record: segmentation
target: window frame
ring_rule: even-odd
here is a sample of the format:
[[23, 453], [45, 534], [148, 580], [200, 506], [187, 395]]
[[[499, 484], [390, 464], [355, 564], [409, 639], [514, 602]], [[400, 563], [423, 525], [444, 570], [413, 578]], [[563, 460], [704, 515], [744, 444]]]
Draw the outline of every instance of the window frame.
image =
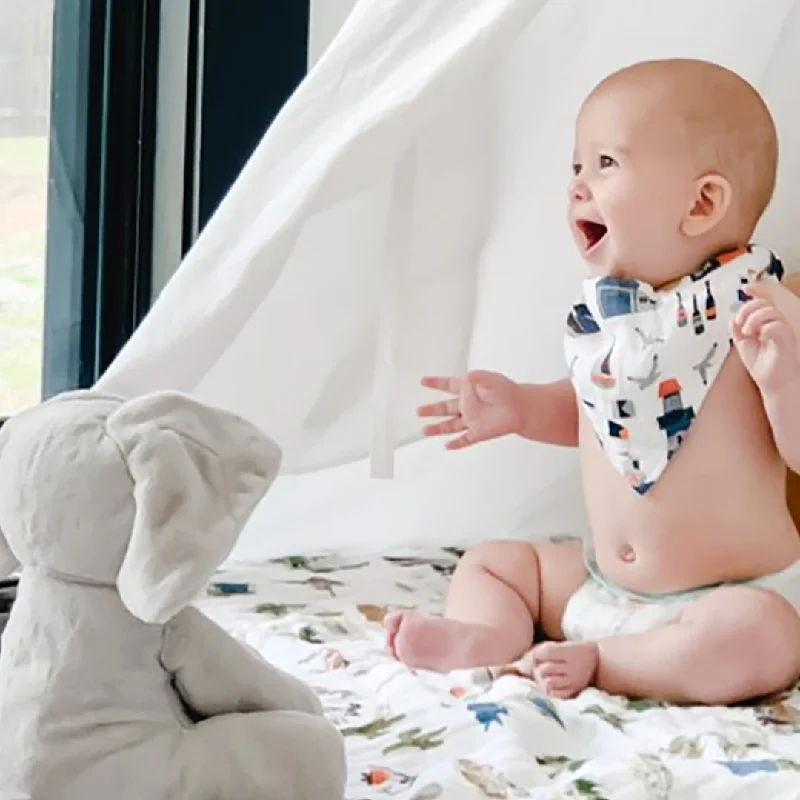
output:
[[[154, 263], [160, 255], [154, 252], [154, 211], [158, 206], [156, 173], [160, 37], [163, 4], [180, 0], [55, 0], [54, 10], [45, 267], [42, 400], [66, 391], [91, 387], [111, 363], [151, 307], [154, 291]], [[232, 9], [227, 0], [183, 0], [187, 5], [188, 27], [182, 219], [175, 233], [183, 256], [250, 155], [246, 147], [256, 144], [307, 71], [311, 1], [274, 0], [269, 12], [275, 14], [272, 27], [248, 30], [247, 13], [257, 15], [262, 6], [241, 7], [239, 29], [215, 24]], [[242, 97], [236, 132], [245, 136], [237, 147], [225, 149], [218, 124], [202, 112], [207, 99], [212, 107], [225, 100], [225, 84], [236, 86], [243, 81], [262, 98], [262, 107], [254, 111], [251, 97]], [[252, 69], [260, 52], [263, 69]], [[224, 61], [225, 77], [214, 71]]]
[[50, 154], [47, 234], [42, 395], [44, 399], [64, 391], [91, 386], [104, 371], [149, 309], [152, 272], [152, 201], [155, 152], [160, 0], [56, 0], [54, 17], [50, 130]]

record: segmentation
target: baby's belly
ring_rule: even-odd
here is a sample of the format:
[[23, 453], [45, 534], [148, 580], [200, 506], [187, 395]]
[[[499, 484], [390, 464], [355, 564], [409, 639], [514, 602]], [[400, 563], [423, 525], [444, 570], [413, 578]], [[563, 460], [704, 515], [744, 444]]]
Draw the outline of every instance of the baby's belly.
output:
[[786, 508], [785, 468], [776, 450], [757, 390], [751, 384], [739, 362], [731, 358], [722, 370], [686, 440], [655, 486], [645, 496], [639, 496], [611, 465], [596, 440], [588, 422], [582, 421], [581, 440], [585, 496], [599, 568], [608, 578], [635, 592], [668, 592], [777, 572], [800, 557], [800, 539]]

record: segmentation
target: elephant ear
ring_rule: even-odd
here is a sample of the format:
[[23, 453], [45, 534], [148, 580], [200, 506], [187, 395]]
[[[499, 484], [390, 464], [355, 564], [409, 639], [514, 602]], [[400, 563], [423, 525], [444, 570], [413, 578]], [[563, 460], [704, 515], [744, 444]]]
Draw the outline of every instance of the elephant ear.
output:
[[[17, 569], [20, 565], [9, 544], [3, 530], [3, 522], [0, 518], [0, 579], [7, 577]], [[0, 457], [2, 454], [2, 450], [4, 446], [4, 438], [3, 433], [9, 431], [6, 424], [0, 430]]]
[[14, 555], [3, 533], [2, 529], [0, 529], [0, 579], [8, 577], [11, 574], [20, 566], [18, 561]]
[[229, 555], [245, 523], [278, 474], [281, 457], [279, 447], [252, 424], [228, 412], [213, 408], [176, 392], [159, 392], [126, 402], [107, 419], [107, 432], [117, 442], [133, 482], [135, 510], [130, 540], [116, 583], [124, 604], [133, 615], [145, 622], [164, 623], [196, 597], [220, 563]]

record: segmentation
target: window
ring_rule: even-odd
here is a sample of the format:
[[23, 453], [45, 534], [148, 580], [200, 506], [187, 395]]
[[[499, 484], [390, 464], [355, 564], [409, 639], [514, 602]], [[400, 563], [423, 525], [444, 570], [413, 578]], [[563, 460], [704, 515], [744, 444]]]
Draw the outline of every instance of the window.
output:
[[[161, 48], [159, 70], [152, 292], [158, 294], [219, 204], [260, 141], [269, 125], [306, 74], [309, 54], [309, 2], [301, 0], [272, 0], [268, 3], [232, 3], [227, 0], [161, 0], [161, 37], [170, 46]], [[324, 43], [323, 35], [316, 39], [320, 50]]]
[[41, 393], [48, 169], [48, 145], [52, 26], [54, 0], [0, 0], [0, 418], [38, 402]]
[[70, 389], [91, 386], [120, 349], [149, 307], [150, 299], [156, 100], [161, 0], [56, 0], [53, 28], [53, 77], [51, 119], [45, 303], [43, 393], [45, 397]]
[[235, 4], [221, 0], [0, 0], [0, 420], [61, 391], [91, 386], [124, 345], [234, 179], [277, 112], [305, 74], [308, 50], [309, 4], [298, 0], [273, 0], [269, 3]]

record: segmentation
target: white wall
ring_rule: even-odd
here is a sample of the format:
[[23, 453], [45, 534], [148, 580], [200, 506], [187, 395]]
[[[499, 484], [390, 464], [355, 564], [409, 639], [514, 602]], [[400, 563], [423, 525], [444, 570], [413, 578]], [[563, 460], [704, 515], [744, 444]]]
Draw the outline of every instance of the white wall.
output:
[[333, 39], [358, 0], [310, 0], [310, 29], [308, 62], [310, 67], [315, 63]]

